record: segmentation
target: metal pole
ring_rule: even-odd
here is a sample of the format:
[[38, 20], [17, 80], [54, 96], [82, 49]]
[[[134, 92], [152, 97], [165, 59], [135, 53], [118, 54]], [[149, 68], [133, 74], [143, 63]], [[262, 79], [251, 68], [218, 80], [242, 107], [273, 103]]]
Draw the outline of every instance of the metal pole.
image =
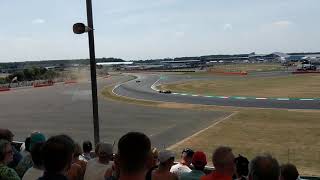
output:
[[90, 0], [86, 0], [87, 14], [87, 24], [90, 29], [91, 29], [88, 33], [89, 47], [90, 61], [91, 79], [92, 95], [93, 115], [94, 135], [94, 143], [96, 144], [100, 142], [99, 129], [99, 124], [98, 107], [97, 88], [96, 69], [95, 51], [94, 42], [94, 37], [92, 9], [92, 1]]

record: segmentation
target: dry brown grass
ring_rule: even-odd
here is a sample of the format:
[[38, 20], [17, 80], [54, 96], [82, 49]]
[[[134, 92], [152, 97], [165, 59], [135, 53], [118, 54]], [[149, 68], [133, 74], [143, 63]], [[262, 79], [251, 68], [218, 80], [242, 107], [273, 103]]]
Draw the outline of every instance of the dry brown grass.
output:
[[177, 153], [184, 147], [190, 147], [199, 150], [203, 150], [209, 155], [211, 154], [213, 149], [220, 145], [228, 145], [234, 149], [235, 154], [242, 154], [249, 157], [249, 159], [260, 153], [266, 152], [271, 154], [277, 158], [280, 162], [284, 163], [289, 161], [297, 165], [301, 173], [307, 175], [320, 175], [320, 126], [319, 122], [320, 112], [307, 112], [278, 110], [242, 110], [234, 116], [205, 131], [174, 148]]
[[234, 72], [247, 71], [245, 72], [262, 71], [277, 71], [282, 70], [285, 68], [279, 64], [268, 64], [262, 63], [260, 64], [236, 64], [220, 65], [216, 65], [210, 68], [209, 71], [214, 72], [219, 71]]
[[215, 95], [228, 96], [246, 96], [269, 97], [308, 97], [312, 98], [316, 97], [320, 97], [320, 76], [318, 75], [304, 74], [306, 75], [294, 75], [283, 77], [276, 77], [254, 78], [248, 78], [244, 77], [240, 78], [235, 78], [221, 79], [206, 81], [192, 81], [183, 83], [175, 84], [162, 85], [161, 88], [165, 89], [169, 89], [176, 92], [181, 92], [197, 94]]

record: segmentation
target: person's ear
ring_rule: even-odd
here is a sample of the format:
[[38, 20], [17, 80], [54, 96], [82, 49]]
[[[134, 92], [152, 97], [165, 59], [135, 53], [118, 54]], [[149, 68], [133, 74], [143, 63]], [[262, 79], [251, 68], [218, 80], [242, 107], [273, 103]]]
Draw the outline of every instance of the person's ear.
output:
[[150, 154], [149, 152], [146, 162], [146, 165], [145, 165], [148, 169], [151, 168], [152, 168], [154, 159], [153, 160], [153, 155], [151, 151], [150, 150]]

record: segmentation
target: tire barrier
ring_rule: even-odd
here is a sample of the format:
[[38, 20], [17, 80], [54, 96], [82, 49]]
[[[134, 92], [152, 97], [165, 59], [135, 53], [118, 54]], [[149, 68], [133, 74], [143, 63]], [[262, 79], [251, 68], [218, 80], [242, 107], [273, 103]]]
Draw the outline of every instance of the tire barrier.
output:
[[69, 81], [65, 81], [64, 84], [74, 84], [78, 82], [75, 80], [67, 80]]
[[42, 82], [44, 81], [40, 82], [34, 82], [33, 85], [34, 88], [42, 87], [53, 86], [54, 84], [54, 82], [49, 80], [50, 81], [46, 81]]
[[220, 71], [222, 72], [218, 71], [216, 72], [212, 72], [210, 73], [216, 74], [231, 75], [242, 75], [240, 76], [244, 75], [248, 75], [248, 73], [244, 71], [242, 72], [226, 72]]
[[9, 91], [10, 91], [10, 88], [6, 87], [0, 87], [0, 92]]

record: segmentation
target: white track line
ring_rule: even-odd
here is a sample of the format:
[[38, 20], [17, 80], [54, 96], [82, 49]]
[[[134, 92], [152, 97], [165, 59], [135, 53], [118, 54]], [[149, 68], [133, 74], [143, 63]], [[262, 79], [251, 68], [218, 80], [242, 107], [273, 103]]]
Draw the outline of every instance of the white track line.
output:
[[158, 80], [154, 82], [151, 86], [151, 89], [155, 91], [159, 91], [158, 90], [155, 85], [157, 83], [160, 81], [160, 77]]
[[257, 100], [265, 100], [269, 98], [267, 98], [254, 98]]
[[233, 97], [236, 99], [247, 99], [247, 97]]
[[277, 100], [284, 101], [289, 101], [291, 99], [287, 98], [277, 98]]
[[209, 126], [199, 131], [188, 137], [183, 139], [183, 140], [180, 141], [175, 144], [172, 145], [167, 148], [169, 150], [171, 150], [175, 148], [181, 144], [187, 141], [203, 132], [214, 126], [227, 119], [228, 119], [238, 113], [239, 112], [235, 112], [231, 114], [226, 117], [222, 118], [219, 120], [215, 122]]
[[302, 98], [304, 99], [300, 99], [298, 100], [307, 101], [313, 101], [315, 99]]

